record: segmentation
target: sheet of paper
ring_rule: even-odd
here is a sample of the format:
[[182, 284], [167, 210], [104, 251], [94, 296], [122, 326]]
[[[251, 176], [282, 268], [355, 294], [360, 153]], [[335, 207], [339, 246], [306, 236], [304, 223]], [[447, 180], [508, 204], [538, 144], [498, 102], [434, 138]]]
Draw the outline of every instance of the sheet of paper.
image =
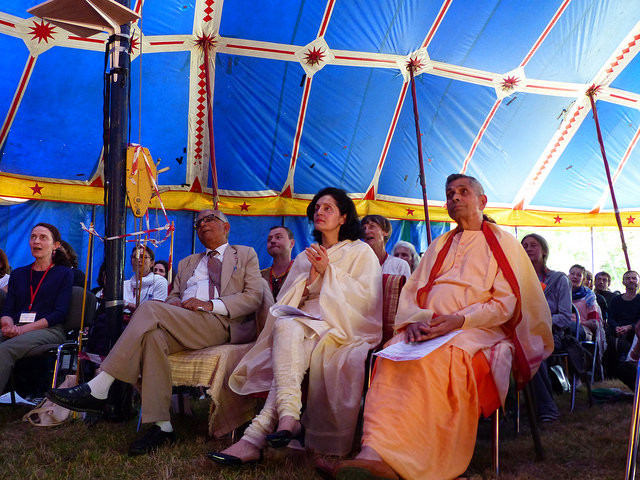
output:
[[[27, 405], [34, 406], [37, 404], [34, 402], [30, 401], [23, 398], [16, 392], [15, 394], [15, 398], [16, 404], [22, 404]], [[0, 404], [11, 404], [11, 396], [10, 392], [8, 392], [0, 396]]]
[[375, 355], [394, 361], [401, 361], [416, 360], [424, 357], [433, 351], [446, 343], [457, 335], [463, 330], [456, 330], [445, 335], [433, 339], [418, 343], [406, 343], [402, 341], [394, 344], [374, 354]]
[[295, 307], [287, 305], [281, 305], [275, 304], [270, 308], [270, 312], [273, 316], [278, 317], [301, 317], [308, 318], [316, 320], [321, 320], [321, 318], [317, 316], [311, 315]]

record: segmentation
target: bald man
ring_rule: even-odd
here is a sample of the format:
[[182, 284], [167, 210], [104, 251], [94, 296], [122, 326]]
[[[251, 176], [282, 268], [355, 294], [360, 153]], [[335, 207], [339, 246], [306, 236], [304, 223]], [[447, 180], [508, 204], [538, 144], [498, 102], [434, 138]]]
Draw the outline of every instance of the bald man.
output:
[[175, 442], [169, 411], [172, 385], [168, 355], [179, 351], [200, 349], [226, 343], [248, 343], [256, 337], [254, 313], [261, 305], [263, 292], [263, 281], [260, 275], [257, 256], [253, 248], [228, 244], [229, 222], [222, 212], [215, 210], [204, 210], [198, 213], [194, 226], [200, 241], [206, 248], [206, 252], [192, 255], [180, 261], [172, 291], [165, 302], [148, 301], [138, 307], [120, 338], [102, 364], [102, 372], [89, 382], [69, 389], [53, 389], [46, 394], [50, 400], [71, 410], [101, 413], [114, 378], [134, 385], [142, 375], [142, 422], [152, 424], [145, 434], [130, 444], [129, 455], [137, 455], [147, 453], [163, 445]]

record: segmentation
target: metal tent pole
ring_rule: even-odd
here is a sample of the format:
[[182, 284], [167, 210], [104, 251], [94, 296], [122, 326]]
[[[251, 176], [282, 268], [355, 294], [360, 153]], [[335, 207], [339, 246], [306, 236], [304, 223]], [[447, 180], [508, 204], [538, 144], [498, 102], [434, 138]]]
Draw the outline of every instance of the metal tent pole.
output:
[[427, 242], [429, 246], [432, 240], [429, 217], [427, 196], [422, 147], [421, 136], [419, 124], [419, 118], [417, 104], [417, 98], [415, 86], [414, 71], [415, 66], [411, 61], [407, 67], [410, 74], [410, 80], [415, 124], [417, 141], [419, 168], [420, 184], [421, 182], [426, 227], [427, 231]]
[[606, 155], [605, 149], [598, 118], [594, 97], [598, 92], [599, 88], [594, 85], [588, 89], [586, 93], [589, 98], [596, 127], [597, 136], [600, 147], [605, 169], [607, 179], [610, 191], [616, 221], [618, 226], [621, 242], [621, 246], [626, 262], [627, 270], [631, 270], [630, 262], [627, 250], [627, 246], [625, 240], [619, 211], [612, 180], [608, 161]]
[[[126, 233], [126, 188], [125, 183], [127, 150], [129, 126], [130, 80], [130, 24], [121, 25], [121, 33], [117, 39], [121, 48], [117, 53], [119, 57], [118, 68], [111, 68], [105, 88], [106, 92], [110, 96], [107, 148], [104, 161], [106, 202], [105, 209], [106, 237], [118, 237]], [[124, 268], [125, 256], [125, 242], [123, 238], [105, 241], [105, 309], [107, 329], [111, 346], [115, 343], [122, 329]], [[116, 0], [122, 5], [129, 8], [130, 0]]]

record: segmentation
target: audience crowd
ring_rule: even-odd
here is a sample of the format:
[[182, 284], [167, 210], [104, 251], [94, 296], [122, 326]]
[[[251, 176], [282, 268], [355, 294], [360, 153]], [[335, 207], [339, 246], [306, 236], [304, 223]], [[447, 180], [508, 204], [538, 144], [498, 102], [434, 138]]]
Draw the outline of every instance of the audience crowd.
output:
[[[262, 460], [264, 447], [283, 448], [294, 440], [319, 453], [345, 456], [352, 450], [365, 378], [364, 365], [368, 352], [381, 345], [384, 282], [393, 276], [404, 277], [392, 340], [386, 345], [415, 344], [447, 335], [445, 344], [427, 355], [404, 363], [381, 358], [365, 403], [362, 447], [355, 459], [328, 463], [319, 460], [316, 467], [322, 478], [453, 478], [464, 473], [471, 458], [479, 414], [490, 415], [504, 400], [511, 372], [520, 386], [531, 380], [540, 422], [556, 422], [560, 415], [554, 399], [555, 376], [563, 373], [552, 365], [551, 351], [582, 356], [574, 347], [586, 339], [595, 345], [595, 362], [607, 378], [618, 378], [633, 390], [640, 349], [640, 275], [631, 269], [621, 277], [624, 292], [612, 291], [613, 276], [604, 270], [593, 274], [577, 263], [565, 273], [547, 267], [551, 247], [538, 233], [526, 234], [519, 243], [483, 214], [486, 196], [475, 178], [455, 174], [446, 179], [447, 209], [457, 228], [434, 240], [422, 259], [413, 244], [403, 241], [387, 247], [392, 231], [391, 221], [381, 215], [367, 215], [359, 220], [352, 199], [341, 189], [327, 187], [316, 194], [306, 211], [315, 242], [292, 259], [296, 238], [284, 224], [271, 227], [262, 247], [271, 258], [271, 264], [260, 270], [254, 248], [228, 244], [230, 221], [219, 210], [202, 210], [193, 225], [205, 251], [182, 259], [173, 276], [170, 263], [156, 259], [152, 245], [136, 244], [131, 251], [132, 277], [124, 282], [124, 329], [114, 348], [95, 348], [103, 361], [95, 377], [75, 387], [47, 391], [48, 399], [72, 410], [100, 414], [108, 403], [109, 391], [116, 380], [140, 386], [142, 422], [151, 426], [128, 447], [133, 456], [176, 442], [169, 414], [171, 387], [168, 354], [218, 345], [255, 342], [229, 377], [229, 387], [239, 395], [265, 393], [267, 402], [240, 438], [225, 450], [207, 455], [219, 465], [235, 467]], [[77, 253], [52, 224], [40, 223], [33, 227], [28, 243], [35, 262], [12, 270], [6, 253], [0, 249], [0, 299], [4, 300], [0, 320], [0, 388], [4, 391], [14, 364], [39, 344], [64, 341], [63, 325], [74, 285], [85, 287], [85, 274], [79, 269]], [[104, 334], [104, 305], [98, 301], [98, 317], [91, 333], [93, 344]], [[102, 300], [106, 273], [102, 263], [93, 292]], [[572, 358], [572, 368], [585, 370], [583, 359]]]

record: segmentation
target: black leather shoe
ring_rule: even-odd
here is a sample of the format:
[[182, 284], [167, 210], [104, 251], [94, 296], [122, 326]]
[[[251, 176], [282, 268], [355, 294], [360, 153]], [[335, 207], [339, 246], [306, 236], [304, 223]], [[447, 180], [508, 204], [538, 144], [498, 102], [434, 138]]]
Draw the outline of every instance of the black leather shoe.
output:
[[106, 399], [99, 399], [91, 395], [90, 387], [85, 383], [69, 388], [52, 389], [45, 393], [46, 397], [54, 403], [73, 411], [101, 414], [106, 403]]
[[265, 436], [266, 443], [272, 448], [282, 448], [287, 447], [292, 440], [298, 440], [303, 447], [304, 445], [304, 441], [305, 431], [302, 425], [300, 431], [295, 436], [290, 430], [281, 430], [271, 434]]
[[260, 450], [260, 455], [258, 459], [244, 461], [238, 457], [231, 455], [226, 454], [219, 452], [210, 452], [206, 454], [208, 458], [218, 464], [223, 466], [234, 467], [240, 467], [246, 465], [261, 463], [263, 460], [263, 452], [264, 451]]
[[145, 433], [143, 436], [137, 439], [130, 445], [129, 452], [130, 456], [145, 454], [165, 445], [170, 445], [175, 443], [176, 439], [174, 432], [163, 432], [160, 427], [156, 425], [152, 425]]

